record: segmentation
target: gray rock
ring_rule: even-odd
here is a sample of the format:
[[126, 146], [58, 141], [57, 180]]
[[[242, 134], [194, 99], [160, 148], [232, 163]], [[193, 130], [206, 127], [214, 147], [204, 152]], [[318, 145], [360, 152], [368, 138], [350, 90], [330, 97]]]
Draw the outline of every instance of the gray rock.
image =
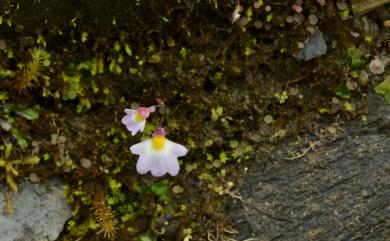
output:
[[327, 50], [327, 45], [325, 40], [321, 31], [317, 30], [311, 35], [305, 44], [303, 49], [299, 52], [297, 56], [298, 60], [301, 60], [308, 61], [316, 57], [326, 54]]
[[239, 233], [234, 239], [239, 240], [255, 240], [291, 241], [302, 240], [308, 241], [339, 240], [381, 241], [390, 240], [390, 149], [390, 107], [384, 104], [383, 99], [371, 92], [369, 100], [368, 111], [369, 118], [367, 122], [350, 122], [336, 137], [325, 142], [315, 150], [310, 151], [301, 157], [293, 160], [287, 158], [291, 153], [296, 151], [293, 143], [287, 140], [281, 145], [276, 147], [272, 154], [262, 160], [254, 161], [237, 194], [242, 199], [235, 199], [230, 203], [229, 212]]
[[[13, 213], [10, 215], [3, 213], [0, 216], [0, 241], [49, 241], [57, 239], [65, 223], [71, 216], [71, 212], [70, 208], [67, 204], [63, 189], [63, 184], [58, 181], [49, 181], [46, 185], [40, 184], [33, 184], [27, 181], [18, 185], [21, 190], [13, 195], [12, 202]], [[5, 202], [4, 195], [0, 195], [0, 204], [3, 209]]]

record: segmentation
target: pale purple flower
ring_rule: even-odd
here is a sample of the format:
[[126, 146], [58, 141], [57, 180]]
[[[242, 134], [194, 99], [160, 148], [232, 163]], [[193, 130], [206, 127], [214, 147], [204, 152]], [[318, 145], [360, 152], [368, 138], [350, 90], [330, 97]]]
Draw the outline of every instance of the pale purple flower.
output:
[[122, 118], [122, 122], [131, 133], [133, 136], [139, 131], [143, 131], [145, 126], [145, 122], [146, 118], [148, 118], [150, 114], [151, 113], [155, 111], [155, 107], [153, 106], [151, 107], [140, 107], [135, 110], [133, 109], [125, 109], [126, 115]]
[[180, 169], [178, 161], [178, 157], [186, 155], [188, 150], [184, 146], [171, 141], [165, 138], [165, 132], [163, 128], [158, 128], [153, 135], [153, 137], [140, 143], [134, 145], [130, 147], [130, 151], [134, 154], [139, 155], [139, 158], [136, 165], [136, 169], [139, 174], [144, 174], [150, 171], [152, 175], [156, 177], [160, 177], [168, 173], [172, 176], [176, 176]]

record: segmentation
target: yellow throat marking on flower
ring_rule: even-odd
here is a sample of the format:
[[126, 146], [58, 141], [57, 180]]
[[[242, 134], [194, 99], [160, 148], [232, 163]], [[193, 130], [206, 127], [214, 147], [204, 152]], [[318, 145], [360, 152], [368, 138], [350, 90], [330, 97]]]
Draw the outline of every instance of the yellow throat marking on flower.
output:
[[152, 145], [155, 150], [162, 150], [164, 148], [165, 144], [165, 137], [163, 136], [155, 136], [153, 137], [152, 138]]
[[144, 116], [143, 118], [139, 113], [136, 113], [134, 118], [137, 123], [138, 121], [138, 123], [143, 121], [144, 120]]

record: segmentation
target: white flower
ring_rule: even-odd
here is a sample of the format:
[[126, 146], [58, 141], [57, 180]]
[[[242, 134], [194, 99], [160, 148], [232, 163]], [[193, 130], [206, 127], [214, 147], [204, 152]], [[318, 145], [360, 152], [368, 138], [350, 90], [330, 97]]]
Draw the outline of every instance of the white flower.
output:
[[132, 134], [133, 136], [139, 131], [143, 131], [145, 126], [145, 122], [146, 118], [148, 118], [150, 114], [151, 113], [155, 111], [155, 107], [153, 106], [151, 107], [141, 107], [136, 110], [130, 109], [125, 109], [126, 115], [122, 118], [122, 122], [126, 127]]
[[130, 147], [130, 151], [134, 154], [139, 155], [139, 158], [136, 165], [136, 169], [139, 174], [144, 174], [151, 170], [152, 176], [160, 177], [168, 173], [172, 176], [176, 176], [180, 169], [178, 161], [178, 157], [186, 155], [187, 151], [186, 147], [171, 141], [165, 138], [165, 133], [163, 128], [158, 128], [154, 133], [153, 137], [140, 143], [134, 145]]

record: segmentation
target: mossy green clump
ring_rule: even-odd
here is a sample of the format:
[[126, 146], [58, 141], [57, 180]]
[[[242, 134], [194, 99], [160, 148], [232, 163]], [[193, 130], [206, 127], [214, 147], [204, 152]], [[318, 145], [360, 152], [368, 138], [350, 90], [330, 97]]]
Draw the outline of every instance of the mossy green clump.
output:
[[379, 94], [383, 96], [386, 102], [386, 103], [390, 105], [390, 76], [386, 76], [383, 82], [381, 83], [375, 87], [375, 91]]
[[349, 57], [351, 60], [351, 68], [354, 69], [359, 69], [361, 66], [362, 68], [363, 62], [362, 58], [364, 54], [364, 53], [361, 49], [353, 47], [349, 48], [348, 48], [347, 52]]
[[7, 115], [5, 116], [9, 121], [0, 118], [0, 127], [4, 130], [10, 133], [16, 139], [19, 146], [23, 149], [28, 148], [27, 135], [23, 133], [17, 128], [15, 124], [13, 124], [14, 120], [9, 114], [14, 113], [28, 120], [34, 120], [38, 118], [39, 117], [39, 113], [35, 110], [31, 108], [24, 108], [18, 105], [11, 103], [7, 103], [2, 105], [1, 106]]
[[336, 89], [335, 92], [336, 96], [338, 96], [343, 99], [349, 99], [351, 97], [351, 93], [350, 91], [347, 87], [345, 83], [341, 83]]
[[4, 169], [4, 170], [0, 176], [0, 180], [5, 179], [12, 191], [17, 192], [18, 192], [18, 187], [14, 180], [15, 177], [19, 176], [19, 166], [26, 165], [36, 165], [40, 162], [40, 158], [36, 156], [29, 157], [24, 159], [11, 159], [11, 155], [13, 147], [11, 143], [5, 143], [5, 144], [1, 146], [3, 150], [3, 152], [1, 156], [0, 157], [0, 168]]
[[24, 108], [15, 104], [11, 103], [7, 103], [0, 106], [6, 111], [4, 112], [8, 113], [13, 112], [19, 115], [28, 120], [33, 120], [39, 118], [39, 113], [35, 110], [31, 108]]

